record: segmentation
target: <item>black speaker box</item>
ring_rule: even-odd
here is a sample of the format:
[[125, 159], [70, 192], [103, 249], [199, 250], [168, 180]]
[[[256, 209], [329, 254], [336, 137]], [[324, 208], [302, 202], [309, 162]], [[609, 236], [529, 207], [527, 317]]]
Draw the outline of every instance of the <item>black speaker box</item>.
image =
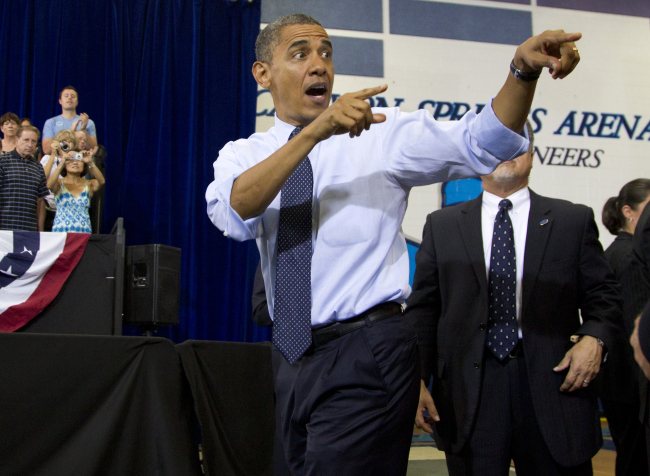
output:
[[159, 244], [131, 246], [126, 247], [124, 324], [134, 324], [152, 326], [173, 325], [179, 322], [179, 309], [181, 249]]

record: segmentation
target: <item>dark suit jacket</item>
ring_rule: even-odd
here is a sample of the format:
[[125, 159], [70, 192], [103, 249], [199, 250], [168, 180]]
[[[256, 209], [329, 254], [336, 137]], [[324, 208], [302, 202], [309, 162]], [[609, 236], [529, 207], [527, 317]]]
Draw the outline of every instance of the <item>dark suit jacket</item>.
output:
[[650, 290], [650, 205], [647, 205], [639, 218], [634, 235], [633, 249], [641, 269], [647, 286]]
[[[621, 319], [621, 301], [616, 282], [600, 244], [592, 210], [585, 206], [539, 196], [532, 192], [525, 253], [521, 320], [524, 352], [535, 412], [545, 441], [555, 461], [564, 466], [575, 466], [591, 458], [602, 444], [596, 399], [592, 387], [563, 394], [558, 390], [567, 374], [552, 371], [570, 347], [570, 336], [574, 334], [592, 335], [606, 342], [611, 341], [612, 323]], [[423, 379], [427, 382], [434, 375], [433, 395], [441, 420], [435, 427], [434, 437], [440, 449], [454, 453], [461, 451], [473, 425], [479, 401], [488, 314], [488, 297], [487, 276], [482, 242], [480, 198], [434, 212], [427, 217], [422, 243], [416, 256], [415, 280], [406, 315], [414, 318], [421, 349]], [[580, 311], [585, 323], [580, 323]]]
[[605, 255], [619, 284], [623, 301], [623, 324], [609, 349], [608, 361], [602, 368], [599, 377], [595, 383], [598, 388], [598, 396], [603, 399], [622, 403], [638, 405], [639, 397], [639, 382], [640, 370], [634, 359], [633, 350], [629, 342], [630, 337], [633, 331], [635, 318], [639, 315], [650, 297], [650, 290], [645, 285], [642, 273], [633, 253], [633, 236], [625, 232], [620, 232], [613, 243], [605, 250]]
[[[636, 257], [638, 266], [640, 266], [647, 289], [650, 290], [650, 205], [647, 204], [639, 219], [635, 232], [633, 242], [633, 250]], [[640, 377], [640, 396], [641, 400], [640, 419], [646, 426], [650, 427], [650, 386], [648, 380], [643, 376]]]
[[628, 340], [634, 330], [634, 320], [643, 310], [650, 297], [650, 287], [645, 286], [642, 267], [636, 258], [633, 248], [633, 236], [625, 232], [620, 232], [614, 241], [605, 252], [606, 257], [617, 279], [621, 286], [621, 292], [623, 299], [623, 312], [625, 335]]

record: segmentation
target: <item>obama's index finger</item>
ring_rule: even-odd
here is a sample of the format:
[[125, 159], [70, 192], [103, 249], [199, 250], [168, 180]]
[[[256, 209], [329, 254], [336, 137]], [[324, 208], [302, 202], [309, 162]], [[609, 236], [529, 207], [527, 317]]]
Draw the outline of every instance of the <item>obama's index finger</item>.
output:
[[383, 92], [387, 90], [387, 84], [383, 84], [383, 85], [371, 88], [367, 88], [359, 91], [355, 93], [352, 93], [352, 96], [359, 99], [367, 99], [378, 94]]
[[582, 33], [563, 33], [565, 32], [559, 33], [554, 32], [551, 35], [544, 37], [544, 41], [548, 41], [550, 43], [558, 45], [563, 43], [579, 41], [582, 37]]

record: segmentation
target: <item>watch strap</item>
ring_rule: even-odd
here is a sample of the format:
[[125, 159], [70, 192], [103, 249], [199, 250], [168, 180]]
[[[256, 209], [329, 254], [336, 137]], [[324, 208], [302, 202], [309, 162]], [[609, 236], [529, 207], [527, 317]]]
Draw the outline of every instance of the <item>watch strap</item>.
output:
[[514, 63], [514, 58], [510, 65], [510, 70], [515, 78], [527, 82], [536, 81], [541, 75], [541, 70], [536, 72], [525, 72], [517, 68]]

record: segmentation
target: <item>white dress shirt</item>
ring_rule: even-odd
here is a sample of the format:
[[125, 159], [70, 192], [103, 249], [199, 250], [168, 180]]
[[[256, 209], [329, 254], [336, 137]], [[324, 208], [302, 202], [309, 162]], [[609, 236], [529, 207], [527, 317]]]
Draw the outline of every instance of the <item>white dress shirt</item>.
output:
[[[56, 210], [55, 195], [50, 191], [48, 195], [44, 198], [51, 210]], [[58, 167], [62, 160], [61, 158], [55, 157], [48, 177], [45, 177], [49, 180]], [[50, 158], [50, 155], [44, 155], [40, 162], [43, 167], [45, 167]], [[63, 178], [60, 175], [59, 178]]]
[[[524, 188], [507, 197], [512, 202], [513, 207], [509, 212], [509, 216], [512, 223], [514, 236], [516, 261], [516, 304], [517, 320], [519, 339], [523, 338], [521, 323], [522, 291], [522, 284], [528, 219], [530, 210], [530, 193], [528, 187]], [[491, 255], [493, 233], [495, 218], [499, 210], [499, 203], [503, 199], [484, 190], [482, 200], [482, 235], [487, 277], [489, 282], [489, 270]]]
[[[353, 317], [382, 302], [393, 301], [403, 302], [410, 295], [408, 253], [401, 227], [411, 186], [415, 186], [488, 174], [502, 161], [517, 157], [527, 150], [528, 141], [502, 125], [489, 103], [479, 115], [469, 111], [459, 122], [437, 122], [426, 109], [404, 114], [397, 108], [375, 108], [372, 112], [386, 114], [385, 123], [373, 125], [359, 137], [351, 138], [346, 134], [334, 136], [316, 145], [309, 154], [314, 176], [312, 251], [312, 325], [316, 326]], [[262, 269], [271, 318], [273, 314], [276, 263], [276, 238], [279, 219], [280, 193], [262, 215], [243, 221], [231, 206], [230, 200], [233, 182], [243, 172], [270, 156], [287, 142], [294, 127], [275, 117], [275, 126], [265, 133], [256, 133], [249, 138], [226, 144], [214, 164], [215, 179], [206, 190], [207, 212], [211, 220], [225, 235], [237, 240], [256, 239], [260, 252]]]

